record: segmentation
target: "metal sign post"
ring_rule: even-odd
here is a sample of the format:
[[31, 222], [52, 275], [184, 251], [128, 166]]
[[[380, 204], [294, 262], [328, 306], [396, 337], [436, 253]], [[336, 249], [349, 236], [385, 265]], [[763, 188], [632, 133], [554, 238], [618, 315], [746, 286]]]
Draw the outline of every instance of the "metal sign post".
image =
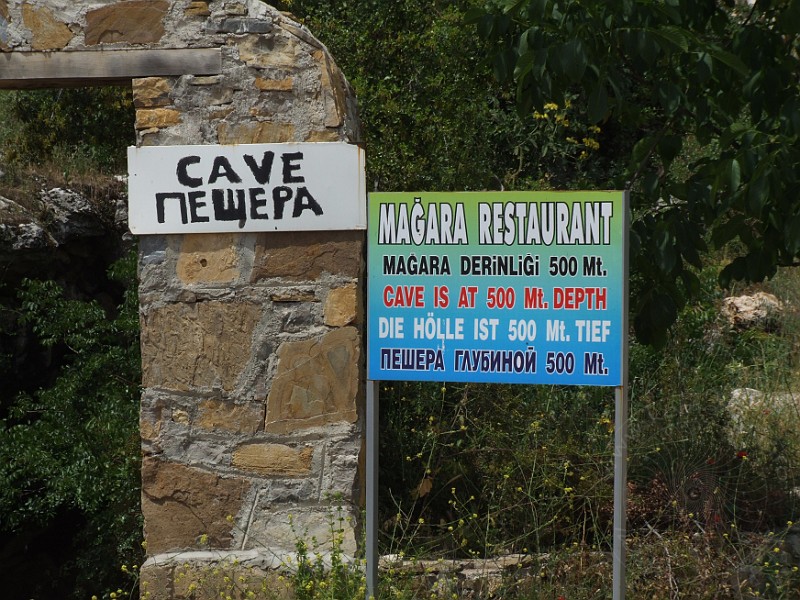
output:
[[624, 600], [626, 593], [627, 482], [629, 401], [628, 388], [629, 353], [628, 342], [629, 252], [629, 242], [627, 233], [630, 227], [629, 192], [625, 191], [623, 197], [624, 208], [623, 223], [624, 238], [622, 257], [622, 267], [624, 284], [622, 321], [620, 325], [624, 333], [621, 351], [621, 385], [615, 388], [614, 493], [613, 545], [613, 600]]
[[626, 516], [627, 494], [627, 417], [628, 407], [626, 386], [615, 387], [615, 439], [614, 462], [614, 502], [613, 525], [613, 600], [624, 600], [625, 594], [626, 568]]
[[367, 600], [377, 598], [378, 568], [379, 557], [378, 544], [378, 476], [379, 458], [378, 449], [379, 411], [379, 382], [368, 379], [366, 393], [366, 450], [367, 454], [366, 461], [366, 594]]

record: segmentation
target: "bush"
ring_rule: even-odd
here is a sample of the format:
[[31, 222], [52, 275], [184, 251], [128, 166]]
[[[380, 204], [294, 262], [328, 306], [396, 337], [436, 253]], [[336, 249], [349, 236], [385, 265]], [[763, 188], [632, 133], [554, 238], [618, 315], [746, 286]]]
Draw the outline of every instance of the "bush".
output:
[[[70, 598], [84, 598], [100, 585], [111, 586], [120, 576], [116, 564], [141, 562], [140, 474], [138, 419], [141, 371], [138, 332], [138, 302], [136, 292], [136, 258], [133, 252], [108, 270], [111, 279], [125, 285], [123, 300], [115, 313], [110, 315], [95, 301], [68, 300], [55, 282], [26, 280], [19, 292], [20, 317], [45, 348], [64, 358], [52, 385], [43, 377], [36, 391], [1, 399], [0, 442], [0, 530], [28, 548], [3, 563], [3, 569], [15, 571], [13, 579], [27, 598], [38, 594]], [[49, 541], [61, 545], [60, 556], [47, 547], [37, 547]], [[27, 572], [37, 574], [29, 580], [20, 575]]]

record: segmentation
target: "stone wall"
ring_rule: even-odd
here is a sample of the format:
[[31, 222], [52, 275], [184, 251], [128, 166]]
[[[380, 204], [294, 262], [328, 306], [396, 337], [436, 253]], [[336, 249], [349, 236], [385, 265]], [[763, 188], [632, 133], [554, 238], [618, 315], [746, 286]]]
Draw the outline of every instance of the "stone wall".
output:
[[[183, 598], [176, 567], [188, 562], [196, 570], [230, 553], [263, 570], [277, 565], [293, 551], [296, 535], [327, 539], [332, 504], [344, 507], [344, 551], [355, 553], [361, 488], [363, 353], [364, 232], [317, 232], [306, 233], [145, 236], [139, 239], [143, 377], [141, 418], [143, 506], [148, 557], [141, 576], [150, 598]], [[353, 94], [327, 50], [300, 23], [257, 0], [28, 0], [0, 0], [0, 51], [96, 51], [114, 49], [221, 48], [223, 69], [217, 76], [152, 77], [133, 81], [138, 146], [303, 141], [360, 141]]]

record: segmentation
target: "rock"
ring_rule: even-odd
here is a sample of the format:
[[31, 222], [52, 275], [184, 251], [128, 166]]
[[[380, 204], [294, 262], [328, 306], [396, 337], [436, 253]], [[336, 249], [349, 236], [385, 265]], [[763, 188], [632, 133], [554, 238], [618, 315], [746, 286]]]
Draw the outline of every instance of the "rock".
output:
[[764, 292], [757, 292], [751, 295], [745, 295], [724, 298], [721, 312], [731, 327], [742, 330], [757, 327], [768, 329], [774, 327], [779, 316], [783, 310], [783, 303], [774, 295]]
[[768, 416], [788, 410], [793, 412], [800, 409], [800, 392], [787, 392], [766, 394], [761, 391], [750, 388], [737, 388], [732, 391], [728, 405], [728, 409], [733, 423], [741, 429], [747, 426], [752, 419], [754, 413]]
[[33, 36], [32, 49], [37, 50], [56, 50], [64, 48], [71, 41], [73, 34], [65, 23], [60, 22], [54, 15], [52, 11], [45, 7], [39, 8], [34, 7], [28, 4], [22, 6], [23, 14], [23, 20], [26, 26], [31, 30]]
[[252, 342], [253, 330], [261, 316], [261, 306], [244, 301], [233, 305], [227, 303], [209, 301], [201, 303], [173, 304], [148, 310], [142, 317], [142, 346], [143, 382], [144, 386], [180, 391], [221, 389], [229, 392], [235, 388], [240, 375], [247, 365], [252, 354]]
[[142, 509], [145, 520], [145, 536], [148, 541], [148, 552], [160, 552], [196, 546], [198, 537], [207, 535], [209, 547], [226, 548], [232, 539], [231, 526], [226, 520], [226, 515], [235, 515], [240, 511], [244, 495], [249, 487], [248, 479], [224, 477], [180, 464], [172, 463], [153, 458], [145, 458], [142, 467]]
[[800, 441], [800, 433], [796, 426], [796, 417], [800, 408], [800, 392], [775, 392], [767, 393], [749, 388], [741, 388], [732, 391], [727, 408], [730, 418], [728, 433], [730, 442], [739, 452], [743, 452], [763, 460], [773, 457], [791, 465], [798, 457], [787, 451], [787, 447], [795, 449]]
[[48, 191], [40, 191], [40, 198], [46, 213], [44, 219], [46, 228], [57, 244], [62, 244], [75, 239], [104, 236], [108, 231], [98, 210], [83, 196], [74, 191], [54, 188]]
[[350, 286], [340, 288], [332, 289], [329, 294], [325, 304], [324, 314], [325, 324], [332, 327], [341, 327], [352, 324], [357, 321], [358, 313], [357, 290], [355, 285], [348, 285]]
[[110, 5], [88, 11], [86, 15], [86, 25], [85, 38], [87, 46], [109, 43], [127, 42], [133, 44], [145, 44], [159, 42], [164, 34], [164, 25], [163, 20], [170, 4], [165, 0], [132, 0], [122, 3], [118, 2]]
[[356, 405], [360, 351], [358, 331], [352, 326], [331, 331], [321, 337], [303, 341], [285, 342], [277, 349], [278, 367], [267, 401], [266, 431], [272, 433], [285, 433], [340, 422], [355, 423], [358, 417]]
[[242, 445], [233, 452], [232, 465], [239, 469], [267, 476], [273, 476], [294, 477], [308, 475], [311, 471], [311, 464], [314, 453], [313, 447], [309, 446], [295, 448], [283, 444], [267, 443], [252, 443]]

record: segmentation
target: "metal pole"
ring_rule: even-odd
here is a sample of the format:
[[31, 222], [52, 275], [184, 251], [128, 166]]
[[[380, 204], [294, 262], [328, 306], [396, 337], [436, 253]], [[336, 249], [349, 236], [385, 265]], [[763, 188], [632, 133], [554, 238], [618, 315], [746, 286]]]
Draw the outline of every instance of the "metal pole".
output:
[[615, 388], [615, 439], [614, 462], [614, 508], [613, 531], [613, 600], [625, 600], [626, 564], [626, 516], [627, 494], [627, 426], [628, 414], [627, 391], [624, 386]]
[[613, 600], [624, 600], [626, 592], [626, 557], [627, 503], [628, 429], [629, 404], [628, 399], [628, 325], [629, 269], [630, 192], [625, 190], [623, 202], [623, 276], [624, 286], [622, 298], [622, 312], [621, 385], [615, 388], [614, 490], [613, 549]]
[[368, 380], [366, 391], [366, 474], [366, 556], [366, 600], [377, 598], [378, 566], [379, 557], [378, 548], [378, 449], [379, 411], [379, 382]]

